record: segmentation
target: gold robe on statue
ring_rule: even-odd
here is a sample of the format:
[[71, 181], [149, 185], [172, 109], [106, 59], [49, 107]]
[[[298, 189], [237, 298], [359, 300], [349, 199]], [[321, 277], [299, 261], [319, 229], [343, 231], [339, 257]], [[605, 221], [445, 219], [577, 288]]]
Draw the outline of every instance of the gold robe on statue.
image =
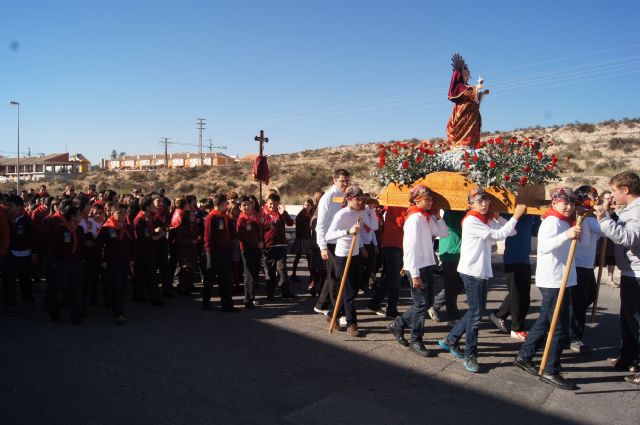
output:
[[449, 142], [453, 147], [460, 146], [469, 146], [474, 147], [480, 141], [481, 126], [481, 122], [479, 98], [476, 87], [471, 86], [455, 98], [450, 98], [455, 104], [447, 125], [447, 133]]

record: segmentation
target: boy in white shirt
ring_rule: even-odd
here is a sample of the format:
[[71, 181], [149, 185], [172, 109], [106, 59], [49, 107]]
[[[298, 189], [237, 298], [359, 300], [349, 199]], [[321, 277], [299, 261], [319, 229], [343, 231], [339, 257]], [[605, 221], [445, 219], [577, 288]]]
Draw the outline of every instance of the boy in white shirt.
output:
[[[526, 205], [517, 204], [512, 218], [508, 221], [496, 214], [492, 214], [495, 218], [489, 218], [489, 209], [492, 197], [482, 189], [477, 187], [471, 190], [468, 195], [468, 201], [471, 208], [463, 219], [460, 257], [458, 271], [464, 283], [468, 306], [468, 310], [453, 328], [445, 339], [439, 341], [440, 347], [452, 354], [457, 358], [464, 358], [464, 368], [473, 373], [480, 371], [477, 361], [477, 348], [478, 328], [486, 304], [488, 285], [488, 279], [492, 277], [491, 254], [491, 245], [516, 234], [515, 229], [518, 220], [526, 210]], [[458, 342], [466, 331], [466, 338], [464, 356], [459, 346]]]
[[[544, 346], [554, 312], [568, 258], [572, 239], [580, 239], [581, 228], [575, 224], [574, 218], [575, 206], [575, 195], [569, 187], [563, 187], [552, 190], [552, 207], [545, 212], [538, 234], [536, 277], [536, 284], [542, 295], [541, 309], [538, 318], [530, 330], [527, 338], [514, 360], [514, 365], [536, 376], [538, 372], [531, 359], [538, 350]], [[568, 337], [569, 325], [569, 297], [565, 295], [561, 306], [545, 369], [539, 379], [560, 389], [573, 390], [578, 389], [573, 383], [565, 380], [560, 373], [560, 359], [563, 346]], [[577, 284], [575, 262], [571, 262], [566, 288], [568, 289]]]
[[[335, 269], [336, 279], [340, 282], [344, 273], [350, 249], [352, 238], [356, 237], [357, 241], [353, 252], [343, 293], [343, 306], [334, 306], [339, 309], [343, 308], [345, 313], [348, 333], [356, 338], [364, 336], [357, 326], [357, 316], [355, 306], [355, 301], [361, 279], [362, 267], [361, 258], [368, 255], [361, 240], [358, 236], [361, 226], [357, 224], [358, 219], [363, 217], [363, 205], [364, 199], [362, 190], [356, 186], [349, 186], [344, 193], [343, 208], [335, 214], [325, 235], [327, 242], [336, 241], [335, 250]], [[326, 318], [330, 319], [331, 313]]]
[[[404, 232], [403, 245], [403, 261], [405, 274], [411, 285], [411, 297], [414, 303], [409, 310], [395, 319], [387, 328], [396, 338], [401, 345], [407, 346], [415, 353], [426, 358], [431, 355], [431, 351], [424, 346], [423, 341], [425, 316], [429, 305], [429, 296], [433, 282], [433, 268], [436, 264], [433, 249], [433, 237], [447, 237], [449, 234], [447, 226], [440, 216], [438, 211], [431, 213], [433, 202], [431, 190], [423, 185], [418, 185], [410, 191], [410, 200], [411, 206], [407, 212], [403, 228]], [[409, 344], [404, 337], [404, 330], [407, 326], [411, 328], [411, 341]]]

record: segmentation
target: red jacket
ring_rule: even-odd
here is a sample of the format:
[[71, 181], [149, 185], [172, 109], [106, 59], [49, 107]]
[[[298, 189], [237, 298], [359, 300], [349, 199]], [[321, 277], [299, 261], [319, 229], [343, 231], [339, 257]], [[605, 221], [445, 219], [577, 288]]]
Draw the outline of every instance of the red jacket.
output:
[[63, 218], [63, 222], [55, 227], [52, 232], [50, 243], [51, 252], [50, 256], [54, 264], [60, 262], [69, 262], [82, 261], [84, 257], [84, 247], [85, 235], [81, 226], [75, 226], [75, 229], [70, 229], [67, 225]]
[[404, 214], [407, 208], [397, 207], [388, 207], [385, 217], [382, 238], [380, 245], [384, 248], [385, 247], [403, 248], [403, 236]]
[[265, 248], [270, 248], [275, 245], [287, 245], [285, 225], [293, 226], [294, 222], [286, 211], [282, 214], [269, 212], [265, 209], [262, 214], [263, 222], [263, 240]]
[[238, 238], [240, 242], [241, 249], [245, 250], [245, 247], [257, 248], [258, 244], [260, 241], [260, 224], [257, 217], [254, 214], [250, 215], [242, 212], [238, 218], [236, 227]]
[[310, 223], [311, 219], [311, 215], [309, 214], [303, 209], [296, 217], [295, 222], [296, 227], [295, 238], [298, 239], [311, 239], [311, 228]]
[[33, 250], [34, 246], [34, 237], [33, 228], [31, 220], [27, 214], [23, 214], [16, 219], [10, 220], [10, 245], [8, 249], [18, 251], [29, 250]]
[[40, 253], [45, 254], [51, 252], [52, 248], [51, 246], [52, 242], [53, 233], [55, 229], [64, 222], [64, 219], [60, 213], [56, 211], [56, 213], [48, 216], [43, 219], [42, 226], [42, 241], [39, 245], [38, 249]]
[[97, 242], [98, 251], [101, 262], [129, 262], [134, 260], [134, 239], [127, 225], [122, 226], [111, 216], [98, 231]]
[[235, 231], [226, 213], [212, 209], [205, 219], [204, 228], [204, 241], [205, 249], [210, 252], [215, 250], [228, 249], [231, 247], [231, 239], [235, 237]]
[[143, 211], [140, 211], [134, 219], [133, 224], [136, 243], [135, 244], [135, 252], [137, 261], [143, 259], [149, 260], [155, 257], [154, 245], [153, 241], [154, 231], [152, 221], [146, 217]]

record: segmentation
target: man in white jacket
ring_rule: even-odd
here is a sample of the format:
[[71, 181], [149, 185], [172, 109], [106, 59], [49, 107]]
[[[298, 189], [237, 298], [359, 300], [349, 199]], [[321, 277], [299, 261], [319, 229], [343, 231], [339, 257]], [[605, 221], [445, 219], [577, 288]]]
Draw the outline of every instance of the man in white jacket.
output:
[[[488, 283], [488, 279], [492, 277], [491, 252], [491, 245], [516, 234], [515, 227], [519, 219], [526, 210], [526, 206], [520, 204], [516, 206], [513, 216], [508, 221], [496, 214], [490, 214], [495, 217], [490, 219], [489, 212], [491, 196], [480, 188], [475, 188], [470, 191], [468, 198], [470, 209], [463, 219], [460, 258], [457, 269], [463, 281], [467, 298], [468, 310], [462, 318], [453, 328], [445, 339], [439, 341], [440, 347], [452, 354], [457, 358], [464, 358], [464, 368], [473, 373], [480, 371], [477, 359], [477, 344], [479, 323], [486, 306]], [[457, 343], [466, 332], [464, 355]]]
[[[433, 268], [436, 264], [433, 249], [433, 237], [447, 237], [449, 233], [447, 226], [440, 216], [439, 211], [431, 212], [433, 203], [432, 194], [429, 188], [423, 185], [417, 185], [410, 191], [410, 199], [411, 207], [408, 209], [404, 223], [403, 256], [404, 270], [411, 287], [412, 307], [387, 326], [388, 330], [393, 333], [400, 344], [408, 347], [415, 353], [426, 358], [431, 355], [431, 351], [424, 346], [423, 341], [425, 316], [429, 305], [429, 295], [432, 291], [433, 279]], [[409, 344], [404, 337], [404, 329], [411, 327], [411, 341]]]
[[[538, 233], [536, 283], [543, 297], [538, 318], [530, 330], [526, 340], [514, 360], [514, 365], [537, 377], [538, 372], [533, 364], [532, 359], [536, 352], [544, 346], [553, 316], [565, 270], [572, 240], [580, 238], [581, 228], [574, 223], [575, 196], [572, 190], [566, 186], [552, 190], [552, 207], [545, 212]], [[560, 360], [563, 346], [567, 340], [569, 329], [569, 297], [565, 295], [560, 309], [545, 369], [539, 379], [560, 389], [573, 390], [578, 389], [573, 383], [564, 379], [560, 372]], [[576, 285], [577, 280], [575, 262], [571, 261], [566, 289]]]
[[609, 203], [595, 207], [594, 212], [599, 222], [603, 234], [616, 244], [615, 249], [616, 264], [621, 270], [620, 296], [621, 300], [620, 312], [621, 340], [620, 357], [613, 359], [610, 364], [624, 370], [634, 370], [635, 374], [624, 378], [629, 383], [640, 385], [640, 319], [640, 178], [636, 173], [628, 172], [623, 172], [611, 178], [610, 182], [613, 198], [618, 205], [625, 205], [617, 213], [619, 221], [615, 222], [606, 214], [609, 208]]

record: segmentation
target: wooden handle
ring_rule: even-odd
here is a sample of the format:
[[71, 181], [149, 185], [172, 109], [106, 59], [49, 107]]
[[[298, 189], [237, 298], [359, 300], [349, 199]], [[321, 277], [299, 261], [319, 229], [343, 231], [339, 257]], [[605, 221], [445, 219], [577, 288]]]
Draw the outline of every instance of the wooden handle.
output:
[[[344, 271], [342, 277], [341, 282], [335, 304], [331, 322], [330, 321], [329, 332], [331, 334], [335, 328], [337, 317], [339, 311], [343, 292], [350, 266], [353, 252], [357, 243], [359, 233], [354, 235], [353, 235]], [[359, 216], [357, 220], [357, 225], [359, 226], [362, 220], [362, 216]], [[332, 272], [329, 269], [328, 273]]]
[[[539, 370], [539, 374], [542, 375], [546, 366], [547, 361], [550, 348], [562, 303], [566, 286], [570, 272], [574, 257], [577, 243], [577, 239], [573, 239], [571, 243], [570, 250], [568, 256], [567, 263], [564, 270], [562, 281], [555, 306], [554, 313], [550, 327], [544, 351]], [[581, 226], [584, 217], [581, 214], [577, 219], [576, 225]]]

